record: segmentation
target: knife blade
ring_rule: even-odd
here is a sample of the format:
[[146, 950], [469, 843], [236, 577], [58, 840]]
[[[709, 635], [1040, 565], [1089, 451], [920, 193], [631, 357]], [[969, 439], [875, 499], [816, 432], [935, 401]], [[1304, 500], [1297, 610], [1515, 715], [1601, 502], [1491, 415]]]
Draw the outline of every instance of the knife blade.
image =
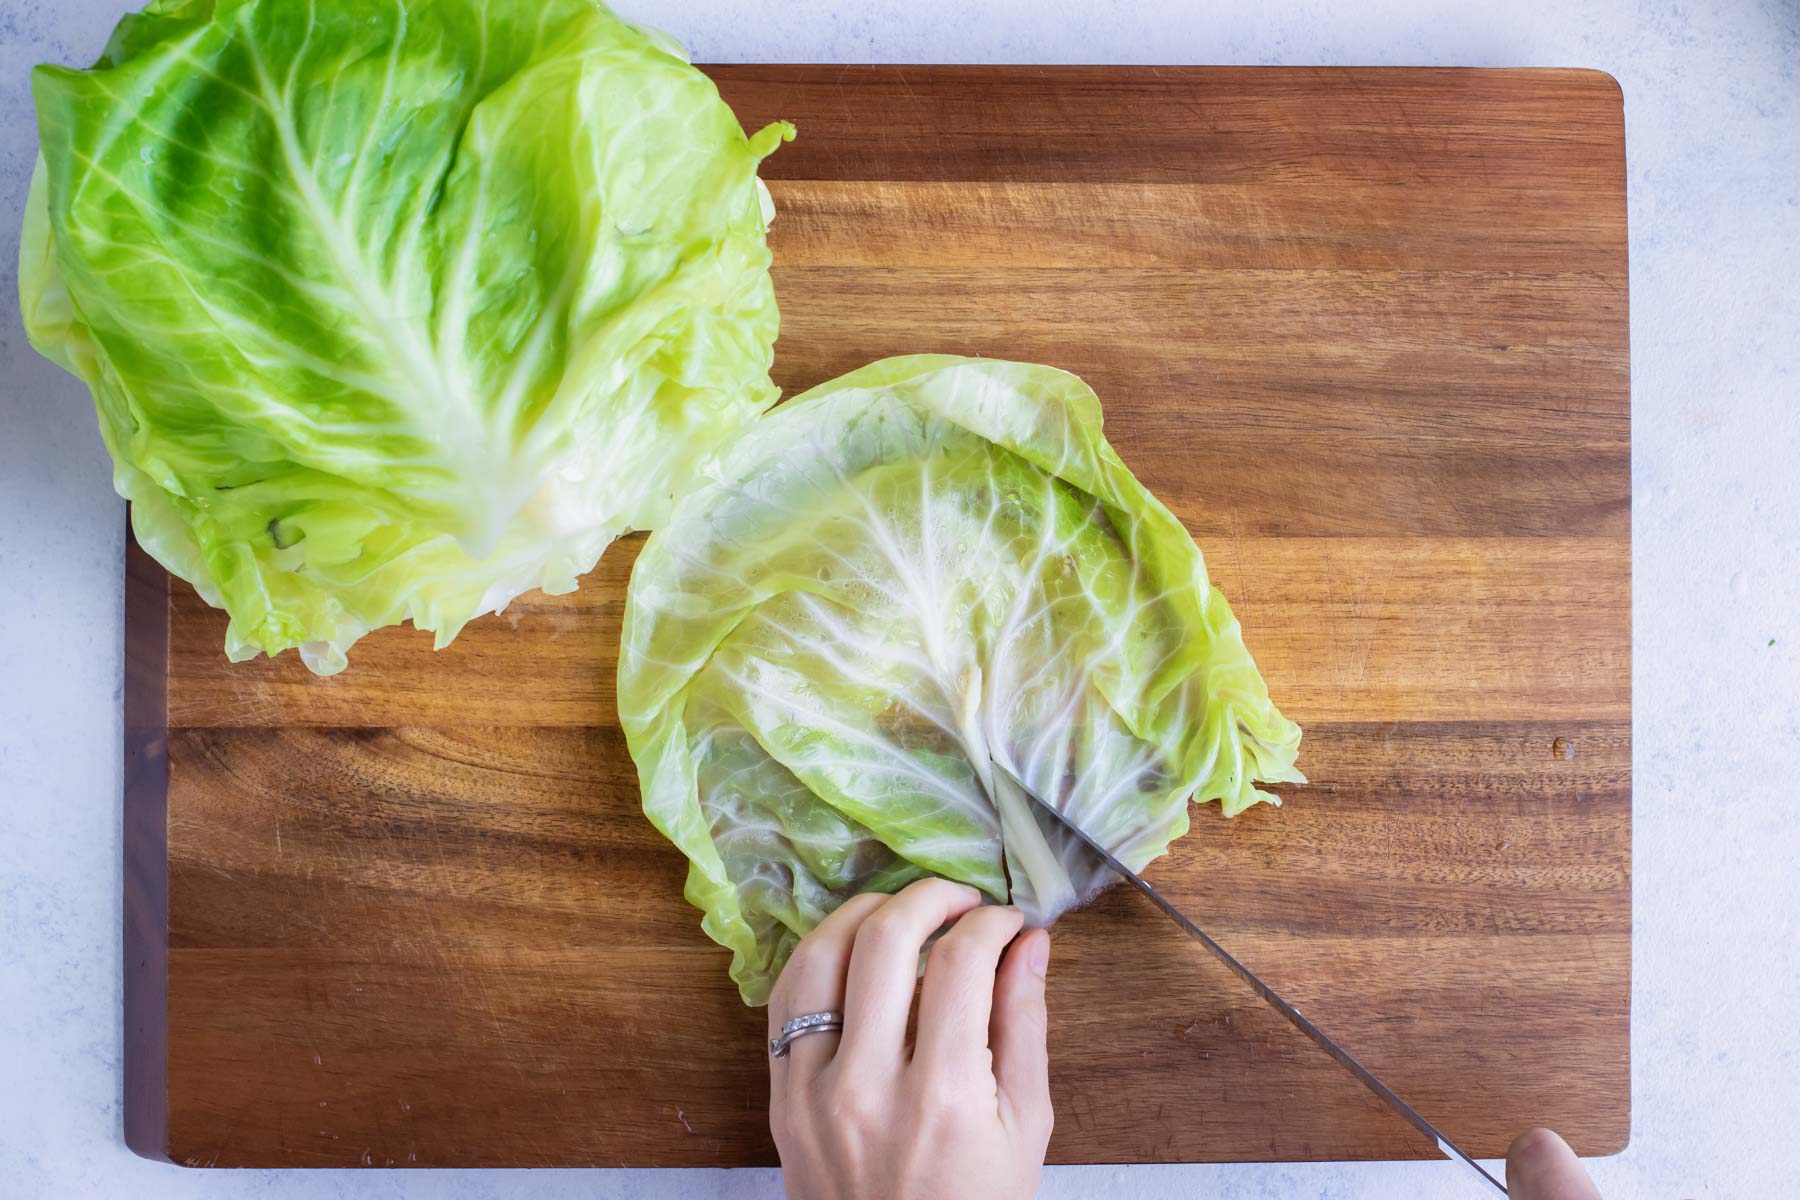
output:
[[1464, 1163], [1503, 1196], [1508, 1188], [1317, 1026], [1296, 1007], [1259, 978], [1159, 892], [1008, 770], [1007, 774], [1031, 800], [1123, 880], [1147, 898], [1195, 940], [1201, 943], [1271, 1006], [1423, 1135], [1433, 1140], [1446, 1157]]

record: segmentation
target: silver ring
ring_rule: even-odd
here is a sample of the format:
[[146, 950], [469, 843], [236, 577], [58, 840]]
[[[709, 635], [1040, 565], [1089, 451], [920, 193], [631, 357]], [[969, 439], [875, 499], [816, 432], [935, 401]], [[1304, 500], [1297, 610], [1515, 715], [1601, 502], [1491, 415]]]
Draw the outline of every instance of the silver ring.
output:
[[788, 1056], [791, 1042], [808, 1034], [841, 1031], [843, 1027], [843, 1013], [839, 1011], [822, 1011], [798, 1016], [784, 1022], [779, 1036], [769, 1040], [769, 1050], [772, 1057], [780, 1058]]

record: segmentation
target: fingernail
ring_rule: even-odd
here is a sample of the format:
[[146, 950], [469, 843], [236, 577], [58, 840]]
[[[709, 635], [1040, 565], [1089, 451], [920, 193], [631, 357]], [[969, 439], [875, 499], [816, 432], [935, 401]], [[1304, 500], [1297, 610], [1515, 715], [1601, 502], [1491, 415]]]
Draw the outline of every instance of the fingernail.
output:
[[1048, 936], [1034, 936], [1027, 953], [1027, 965], [1031, 972], [1041, 979], [1047, 976], [1050, 947]]

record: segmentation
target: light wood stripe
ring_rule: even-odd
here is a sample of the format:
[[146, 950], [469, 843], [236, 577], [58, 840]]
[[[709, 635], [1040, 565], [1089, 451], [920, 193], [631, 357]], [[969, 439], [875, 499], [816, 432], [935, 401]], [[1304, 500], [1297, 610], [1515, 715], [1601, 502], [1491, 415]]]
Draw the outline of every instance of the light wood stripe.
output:
[[840, 267], [959, 269], [1134, 268], [1229, 270], [1415, 270], [1607, 274], [1621, 278], [1626, 268], [1619, 237], [1624, 212], [1595, 211], [1579, 190], [1533, 182], [1491, 186], [1473, 182], [1454, 192], [1422, 189], [1403, 183], [1322, 182], [1310, 188], [1275, 183], [1049, 182], [979, 182], [776, 179], [769, 184], [778, 212], [770, 234], [775, 261], [784, 269]]
[[[1616, 542], [1601, 539], [1243, 538], [1212, 539], [1203, 545], [1213, 582], [1226, 593], [1279, 706], [1298, 721], [1620, 720], [1629, 714], [1628, 562]], [[221, 653], [225, 619], [181, 585], [172, 634], [170, 720], [174, 726], [493, 724], [585, 726], [616, 721], [615, 666], [624, 581], [637, 542], [616, 547], [580, 591], [559, 597], [528, 594], [501, 616], [477, 619], [448, 649], [430, 654], [430, 637], [407, 628], [382, 629], [359, 643], [354, 669], [323, 681], [310, 675], [293, 655], [233, 665]]]

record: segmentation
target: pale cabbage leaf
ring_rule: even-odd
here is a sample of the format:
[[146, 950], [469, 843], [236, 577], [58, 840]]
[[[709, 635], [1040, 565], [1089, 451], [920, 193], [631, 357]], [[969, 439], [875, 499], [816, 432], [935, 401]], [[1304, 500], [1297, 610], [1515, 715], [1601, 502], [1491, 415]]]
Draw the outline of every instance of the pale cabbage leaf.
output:
[[297, 646], [313, 671], [341, 670], [347, 648], [368, 630], [408, 619], [446, 644], [468, 620], [532, 588], [566, 592], [621, 532], [655, 526], [721, 447], [777, 397], [768, 375], [777, 323], [764, 231], [771, 209], [755, 167], [792, 129], [779, 123], [748, 139], [712, 84], [665, 36], [629, 26], [593, 0], [161, 0], [122, 22], [93, 70], [37, 67], [32, 79], [42, 147], [21, 237], [21, 300], [32, 343], [89, 384], [139, 542], [231, 618], [225, 649], [234, 660]]
[[1077, 377], [1045, 366], [918, 355], [882, 361], [814, 389], [763, 418], [722, 460], [719, 481], [685, 498], [641, 552], [629, 589], [619, 679], [619, 706], [649, 819], [691, 860], [685, 894], [704, 914], [704, 930], [733, 952], [731, 971], [748, 1003], [762, 1003], [796, 941], [846, 897], [934, 874], [968, 882], [1045, 925], [1111, 881], [1028, 800], [1028, 788], [1137, 869], [1187, 830], [1189, 800], [1220, 801], [1227, 816], [1270, 797], [1256, 783], [1294, 781], [1300, 730], [1274, 708], [1224, 597], [1209, 584], [1201, 553], [1177, 519], [1132, 476], [1102, 436], [1099, 401]]

